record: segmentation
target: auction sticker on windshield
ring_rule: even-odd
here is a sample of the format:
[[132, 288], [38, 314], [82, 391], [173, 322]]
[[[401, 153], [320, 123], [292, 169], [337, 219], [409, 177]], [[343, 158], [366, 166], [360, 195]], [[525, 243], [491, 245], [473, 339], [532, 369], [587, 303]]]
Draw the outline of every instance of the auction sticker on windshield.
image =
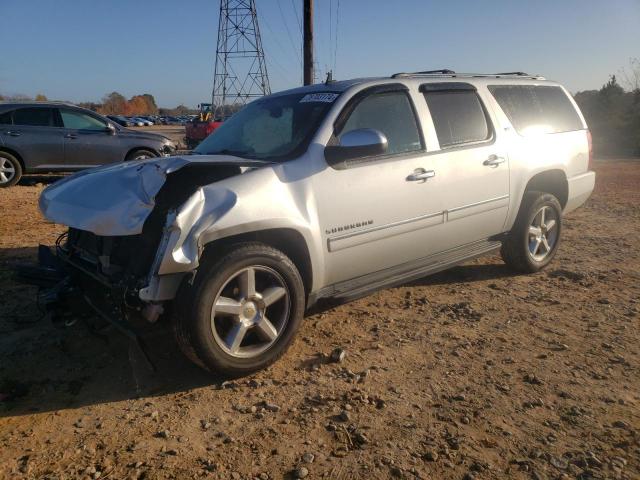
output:
[[340, 95], [336, 93], [314, 93], [312, 94], [308, 94], [303, 97], [300, 101], [300, 103], [313, 102], [322, 102], [331, 103]]

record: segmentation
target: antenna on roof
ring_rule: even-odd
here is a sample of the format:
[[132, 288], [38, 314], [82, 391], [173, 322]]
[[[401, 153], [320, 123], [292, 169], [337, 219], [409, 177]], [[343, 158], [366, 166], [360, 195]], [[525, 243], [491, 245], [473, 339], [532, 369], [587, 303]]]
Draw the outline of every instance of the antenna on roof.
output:
[[325, 83], [325, 85], [327, 85], [333, 82], [332, 70], [329, 70], [327, 73]]

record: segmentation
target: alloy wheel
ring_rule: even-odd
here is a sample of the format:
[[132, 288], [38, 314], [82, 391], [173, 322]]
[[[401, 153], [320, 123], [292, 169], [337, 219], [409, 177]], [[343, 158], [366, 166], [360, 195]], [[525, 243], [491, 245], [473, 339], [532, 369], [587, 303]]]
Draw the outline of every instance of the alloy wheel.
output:
[[219, 347], [229, 355], [240, 358], [251, 358], [261, 354], [271, 347], [284, 331], [290, 315], [290, 295], [284, 279], [274, 270], [268, 267], [255, 265], [244, 268], [231, 275], [217, 294], [211, 312], [211, 327], [214, 338]]
[[535, 215], [529, 228], [528, 243], [528, 247], [529, 253], [533, 260], [540, 262], [544, 260], [553, 250], [558, 238], [557, 231], [558, 218], [554, 209], [548, 206], [543, 206]]
[[0, 157], [0, 184], [9, 183], [14, 177], [16, 173], [14, 165], [7, 159]]

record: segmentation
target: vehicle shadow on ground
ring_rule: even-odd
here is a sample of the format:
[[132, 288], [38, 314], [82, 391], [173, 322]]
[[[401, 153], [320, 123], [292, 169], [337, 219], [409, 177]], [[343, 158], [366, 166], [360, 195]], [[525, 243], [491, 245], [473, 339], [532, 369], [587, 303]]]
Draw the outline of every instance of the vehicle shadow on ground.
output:
[[509, 267], [496, 257], [495, 263], [487, 264], [468, 264], [455, 267], [430, 276], [424, 277], [406, 284], [408, 286], [418, 286], [441, 285], [456, 283], [470, 283], [480, 281], [486, 281], [494, 279], [502, 279], [520, 274], [509, 269]]
[[[152, 370], [145, 356], [136, 344], [114, 329], [97, 335], [83, 320], [68, 328], [55, 327], [37, 307], [37, 288], [20, 284], [11, 273], [11, 263], [35, 260], [36, 248], [19, 249], [0, 249], [0, 291], [7, 293], [7, 301], [0, 304], [0, 417], [10, 417], [128, 400], [134, 398], [177, 394], [201, 387], [218, 387], [224, 378], [204, 371], [187, 360], [178, 349], [167, 319], [147, 329], [142, 335], [149, 357], [156, 370]], [[465, 265], [406, 284], [412, 286], [422, 286], [490, 280], [513, 275], [503, 263]]]
[[155, 367], [154, 371], [137, 345], [112, 327], [99, 334], [89, 326], [96, 323], [80, 320], [71, 327], [55, 326], [38, 307], [37, 298], [38, 288], [21, 284], [12, 273], [15, 262], [36, 261], [36, 248], [0, 249], [0, 290], [5, 294], [0, 306], [0, 417], [10, 417], [127, 400], [132, 398], [161, 396], [189, 391], [194, 388], [219, 385], [225, 378], [207, 373], [187, 360], [178, 349], [167, 320], [141, 332], [150, 359]]
[[22, 177], [16, 186], [34, 186], [39, 184], [48, 185], [53, 183], [67, 176], [63, 174], [56, 174], [44, 175], [38, 174], [36, 175], [26, 175]]

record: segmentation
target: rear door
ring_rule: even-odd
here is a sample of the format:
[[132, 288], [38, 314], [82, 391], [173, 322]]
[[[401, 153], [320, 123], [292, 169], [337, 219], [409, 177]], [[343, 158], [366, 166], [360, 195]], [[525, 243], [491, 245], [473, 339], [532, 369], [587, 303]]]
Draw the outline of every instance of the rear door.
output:
[[119, 136], [107, 128], [108, 124], [102, 118], [83, 111], [60, 106], [59, 110], [63, 128], [65, 161], [67, 165], [77, 168], [87, 167], [120, 161], [124, 159], [122, 154]]
[[35, 169], [46, 170], [56, 170], [64, 164], [63, 141], [63, 135], [58, 123], [54, 108], [47, 106], [31, 106], [18, 108], [10, 112], [3, 113], [5, 119], [0, 127], [0, 136], [4, 145], [18, 153], [24, 161], [27, 171]]
[[467, 83], [443, 83], [423, 84], [420, 89], [428, 108], [439, 144], [439, 150], [432, 153], [429, 159], [429, 167], [437, 173], [432, 183], [433, 193], [438, 195], [442, 202], [444, 210], [444, 223], [441, 234], [432, 238], [432, 247], [439, 252], [483, 240], [503, 232], [509, 204], [509, 164], [506, 146], [494, 128], [490, 113], [475, 86]]

